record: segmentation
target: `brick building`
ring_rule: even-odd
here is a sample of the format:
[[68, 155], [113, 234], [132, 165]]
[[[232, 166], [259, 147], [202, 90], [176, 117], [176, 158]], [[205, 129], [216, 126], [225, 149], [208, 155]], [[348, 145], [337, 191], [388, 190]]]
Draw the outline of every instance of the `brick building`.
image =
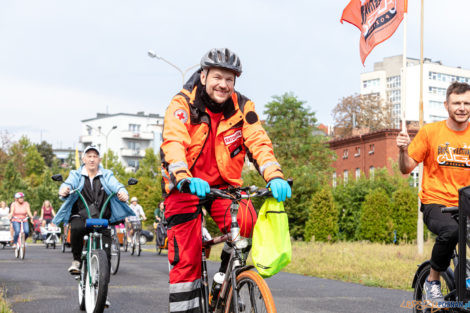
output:
[[[376, 168], [386, 168], [391, 172], [390, 160], [397, 162], [399, 152], [396, 143], [396, 138], [400, 130], [398, 129], [386, 129], [378, 131], [365, 133], [359, 133], [353, 136], [336, 139], [329, 141], [330, 148], [335, 151], [337, 156], [336, 161], [332, 164], [335, 171], [333, 174], [333, 186], [336, 186], [338, 180], [341, 179], [346, 182], [349, 179], [357, 179], [364, 174], [368, 177], [372, 176]], [[415, 129], [408, 130], [411, 139], [413, 139], [417, 132]]]

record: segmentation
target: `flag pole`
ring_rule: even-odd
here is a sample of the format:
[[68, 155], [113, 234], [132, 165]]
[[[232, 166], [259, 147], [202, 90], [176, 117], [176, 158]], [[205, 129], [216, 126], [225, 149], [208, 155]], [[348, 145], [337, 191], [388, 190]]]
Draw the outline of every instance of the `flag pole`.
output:
[[402, 86], [401, 90], [402, 94], [401, 99], [401, 112], [402, 128], [402, 132], [407, 132], [406, 123], [406, 89], [407, 67], [407, 12], [404, 13], [403, 22], [403, 27], [404, 33], [403, 40], [402, 73], [402, 81], [401, 86]]
[[[420, 129], [422, 128], [424, 123], [423, 102], [423, 44], [424, 22], [424, 0], [421, 0], [421, 15], [420, 38], [420, 85], [419, 108], [419, 125]], [[423, 215], [420, 209], [420, 202], [418, 197], [418, 210], [417, 233], [417, 241], [418, 255], [423, 255]], [[419, 191], [423, 190], [422, 189], [422, 184], [423, 166], [422, 161], [419, 165]]]

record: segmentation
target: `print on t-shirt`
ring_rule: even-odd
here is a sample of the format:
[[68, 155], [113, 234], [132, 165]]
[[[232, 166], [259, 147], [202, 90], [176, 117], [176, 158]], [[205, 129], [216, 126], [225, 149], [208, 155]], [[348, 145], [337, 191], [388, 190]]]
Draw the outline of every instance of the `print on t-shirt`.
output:
[[470, 168], [470, 159], [469, 161], [470, 150], [466, 144], [461, 148], [457, 148], [450, 146], [451, 145], [447, 142], [438, 146], [437, 161], [440, 166], [444, 166], [466, 168]]

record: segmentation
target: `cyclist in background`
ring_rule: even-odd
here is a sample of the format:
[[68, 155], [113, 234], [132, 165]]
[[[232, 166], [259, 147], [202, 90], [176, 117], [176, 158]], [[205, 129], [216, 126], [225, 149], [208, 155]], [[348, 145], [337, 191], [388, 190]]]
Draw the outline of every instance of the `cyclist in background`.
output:
[[27, 238], [29, 234], [29, 223], [26, 221], [22, 222], [25, 218], [29, 216], [32, 221], [33, 217], [30, 210], [30, 206], [28, 202], [24, 200], [24, 194], [21, 192], [17, 192], [14, 197], [15, 201], [11, 204], [10, 209], [11, 209], [9, 217], [12, 222], [12, 226], [14, 230], [13, 244], [13, 248], [15, 248], [17, 243], [18, 237], [20, 232], [21, 222], [23, 225], [23, 230], [25, 234], [25, 238]]
[[448, 118], [443, 121], [427, 124], [421, 129], [411, 143], [408, 134], [404, 131], [397, 136], [397, 145], [399, 149], [399, 167], [403, 174], [410, 173], [419, 163], [423, 162], [423, 170], [422, 189], [420, 193], [421, 207], [424, 222], [431, 231], [437, 235], [430, 260], [431, 266], [430, 274], [425, 283], [423, 300], [429, 303], [444, 302], [440, 284], [440, 273], [448, 268], [455, 247], [458, 241], [458, 223], [448, 214], [443, 214], [440, 208], [458, 206], [458, 189], [465, 186], [470, 185], [470, 128], [468, 122], [470, 115], [470, 84], [454, 82], [448, 88], [444, 105], [448, 113]]
[[128, 227], [128, 233], [127, 231], [128, 237], [128, 242], [131, 242], [131, 239], [134, 233], [134, 230], [130, 222], [131, 219], [141, 219], [145, 221], [146, 220], [146, 216], [142, 207], [138, 204], [138, 200], [137, 197], [132, 197], [130, 207], [133, 211], [135, 215], [131, 217], [126, 219], [126, 220]]
[[44, 227], [52, 221], [52, 220], [55, 216], [56, 215], [54, 210], [49, 200], [45, 200], [43, 203], [41, 210], [41, 214], [40, 218], [42, 221], [42, 226]]
[[[206, 205], [207, 210], [222, 232], [227, 233], [230, 228], [230, 211], [226, 208], [231, 204], [231, 200], [219, 199], [204, 203], [200, 200], [210, 191], [210, 187], [223, 188], [242, 185], [241, 173], [247, 153], [279, 202], [291, 196], [291, 190], [274, 155], [272, 145], [254, 109], [254, 103], [234, 89], [236, 78], [242, 74], [241, 62], [237, 55], [228, 49], [211, 49], [201, 58], [201, 68], [186, 83], [180, 93], [173, 98], [165, 114], [161, 152], [163, 193], [165, 197], [165, 217], [168, 223], [168, 259], [172, 266], [170, 273], [170, 312], [200, 312], [199, 304], [201, 277], [201, 216], [202, 206]], [[256, 221], [256, 213], [251, 203], [243, 201], [240, 205], [238, 220], [242, 236], [251, 238], [253, 225]], [[226, 244], [221, 256], [222, 262], [219, 271], [224, 273], [230, 257], [230, 247]]]

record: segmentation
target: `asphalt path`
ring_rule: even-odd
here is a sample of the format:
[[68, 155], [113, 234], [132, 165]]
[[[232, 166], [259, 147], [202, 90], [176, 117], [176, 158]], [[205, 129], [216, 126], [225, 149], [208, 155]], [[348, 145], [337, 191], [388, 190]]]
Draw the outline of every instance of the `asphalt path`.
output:
[[[67, 271], [72, 259], [69, 248], [65, 254], [59, 250], [45, 249], [44, 245], [27, 245], [25, 260], [15, 260], [13, 250], [6, 248], [0, 251], [0, 284], [6, 291], [7, 299], [16, 313], [36, 312], [41, 313], [81, 312], [78, 307], [77, 282]], [[411, 300], [412, 294], [404, 291], [367, 287], [361, 285], [286, 273], [280, 273], [267, 280], [274, 297], [278, 313], [302, 313], [306, 312], [323, 313], [380, 313], [411, 312], [401, 306], [404, 301]], [[141, 256], [132, 256], [127, 252], [121, 252], [121, 264], [117, 275], [112, 275], [108, 295], [112, 306], [104, 312], [134, 312], [138, 313], [153, 312], [168, 312], [168, 265], [166, 255], [157, 255], [152, 246], [148, 246], [148, 251], [143, 251]], [[209, 261], [209, 271], [213, 274], [219, 265]]]

